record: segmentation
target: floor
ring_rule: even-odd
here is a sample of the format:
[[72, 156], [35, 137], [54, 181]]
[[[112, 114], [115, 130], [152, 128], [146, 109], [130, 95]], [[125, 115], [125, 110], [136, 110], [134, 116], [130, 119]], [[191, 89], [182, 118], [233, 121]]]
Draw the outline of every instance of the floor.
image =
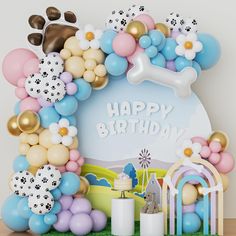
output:
[[[224, 236], [236, 236], [236, 219], [226, 219], [224, 223], [224, 227], [225, 231]], [[32, 236], [35, 234], [29, 233], [14, 233], [11, 231], [0, 221], [0, 236]]]

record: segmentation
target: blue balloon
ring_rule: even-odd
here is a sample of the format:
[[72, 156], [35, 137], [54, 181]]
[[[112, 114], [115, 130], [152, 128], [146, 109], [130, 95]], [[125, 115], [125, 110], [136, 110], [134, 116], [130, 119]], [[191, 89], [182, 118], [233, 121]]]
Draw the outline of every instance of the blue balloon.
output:
[[126, 71], [128, 67], [128, 63], [126, 59], [117, 55], [118, 54], [112, 53], [111, 54], [107, 56], [105, 62], [105, 66], [109, 74], [113, 75], [114, 76], [119, 76], [126, 72]]
[[72, 115], [73, 116], [61, 116], [61, 118], [64, 118], [68, 120], [70, 124], [71, 125], [76, 126], [77, 125], [77, 121], [76, 117]]
[[29, 223], [27, 219], [23, 218], [19, 213], [17, 208], [18, 204], [22, 198], [16, 195], [10, 195], [3, 204], [1, 211], [1, 214], [3, 222], [7, 225], [7, 227], [14, 231], [19, 232], [27, 231], [29, 228], [28, 223]]
[[109, 79], [118, 80], [122, 79], [126, 79], [126, 73], [123, 74], [118, 76], [114, 76], [110, 74], [109, 75]]
[[17, 209], [19, 213], [23, 218], [28, 219], [30, 218], [33, 213], [30, 209], [28, 205], [28, 199], [29, 198], [25, 197], [21, 199], [17, 205]]
[[78, 79], [74, 80], [74, 82], [77, 86], [77, 92], [74, 96], [80, 101], [83, 101], [89, 98], [91, 94], [92, 90], [90, 83], [89, 83], [83, 79]]
[[161, 43], [161, 44], [157, 46], [158, 51], [161, 51], [165, 46], [166, 42], [166, 38], [164, 38]]
[[53, 190], [52, 189], [51, 193], [53, 196], [54, 200], [59, 200], [62, 194], [59, 188], [57, 188]]
[[157, 47], [156, 47], [152, 45], [152, 46], [149, 47], [145, 49], [145, 52], [149, 58], [151, 58], [155, 57], [158, 53]]
[[192, 234], [198, 232], [201, 226], [201, 221], [198, 215], [194, 213], [187, 213], [183, 214], [183, 232], [187, 234], [188, 232], [188, 234]]
[[201, 67], [202, 70], [204, 70], [208, 69], [212, 67], [219, 61], [221, 53], [221, 48], [219, 42], [212, 36], [208, 34], [205, 34], [201, 33], [199, 34], [198, 35], [198, 39], [203, 45], [203, 50], [196, 54], [195, 60]]
[[41, 126], [44, 128], [48, 128], [51, 123], [57, 123], [59, 121], [60, 117], [60, 116], [54, 108], [55, 107], [43, 107], [45, 108], [41, 108], [39, 112]]
[[48, 213], [50, 214], [46, 214], [44, 217], [44, 223], [48, 225], [52, 225], [56, 223], [57, 221], [57, 216], [54, 214]]
[[103, 51], [108, 54], [112, 53], [113, 51], [114, 53], [112, 45], [113, 41], [117, 34], [115, 31], [111, 30], [108, 30], [104, 32], [100, 40], [100, 46]]
[[15, 104], [14, 109], [14, 114], [17, 115], [20, 113], [20, 102], [22, 101], [19, 101]]
[[143, 35], [145, 36], [140, 37], [139, 41], [139, 45], [143, 48], [145, 49], [151, 46], [152, 42], [151, 38], [147, 35]]
[[24, 155], [20, 155], [16, 157], [13, 163], [13, 168], [14, 172], [16, 172], [23, 171], [28, 169], [29, 165], [28, 161]]
[[55, 103], [54, 105], [56, 110], [60, 115], [65, 116], [69, 116], [74, 114], [77, 110], [78, 106], [78, 102], [74, 96], [71, 96], [67, 95], [60, 101]]
[[151, 39], [152, 43], [152, 45], [156, 46], [160, 45], [165, 38], [164, 34], [158, 30], [151, 30], [150, 32], [149, 30], [149, 35]]
[[60, 203], [61, 202], [55, 201], [54, 205], [51, 211], [50, 212], [50, 213], [55, 214], [57, 214], [61, 211], [62, 207]]
[[163, 47], [162, 52], [163, 56], [167, 59], [165, 60], [174, 60], [177, 56], [176, 52], [175, 54], [175, 49], [177, 45], [176, 40], [172, 38], [167, 38], [165, 42], [165, 46]]
[[196, 70], [198, 77], [201, 73], [201, 71], [202, 71], [200, 66], [197, 62], [193, 61], [192, 63], [192, 67]]
[[165, 69], [166, 65], [166, 61], [164, 56], [160, 53], [157, 53], [159, 54], [155, 57], [151, 59], [151, 63], [157, 66], [164, 67]]
[[178, 71], [182, 71], [185, 67], [192, 67], [192, 61], [188, 60], [184, 57], [177, 57], [175, 61], [176, 70]]
[[[195, 206], [195, 211], [198, 216], [203, 220], [204, 218], [204, 213], [207, 209], [204, 208], [204, 203], [203, 199], [202, 199], [198, 201]], [[208, 209], [208, 213], [209, 211], [208, 215], [210, 215], [210, 204], [208, 204], [209, 208]]]
[[62, 174], [61, 184], [60, 182], [59, 188], [64, 195], [73, 195], [78, 192], [78, 191], [80, 187], [80, 179], [75, 173], [71, 172], [66, 172]]
[[31, 231], [37, 234], [42, 234], [46, 233], [50, 230], [51, 226], [51, 225], [46, 224], [44, 221], [44, 215], [38, 215], [34, 214], [30, 217], [29, 222], [29, 226]]

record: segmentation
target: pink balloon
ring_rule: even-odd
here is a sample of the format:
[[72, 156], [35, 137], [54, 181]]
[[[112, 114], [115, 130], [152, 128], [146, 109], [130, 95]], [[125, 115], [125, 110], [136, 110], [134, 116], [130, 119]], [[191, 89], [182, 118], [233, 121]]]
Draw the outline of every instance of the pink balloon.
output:
[[171, 36], [172, 38], [176, 39], [181, 33], [178, 31], [172, 31]]
[[85, 161], [83, 157], [80, 156], [80, 157], [77, 162], [79, 165], [79, 166], [83, 166]]
[[15, 89], [15, 94], [20, 100], [21, 98], [21, 100], [26, 98], [27, 96], [28, 98], [28, 94], [25, 89], [26, 88], [22, 88], [18, 87]]
[[133, 64], [133, 60], [139, 53], [144, 52], [144, 49], [142, 48], [138, 45], [137, 44], [135, 51], [134, 52], [131, 56], [127, 57], [127, 59], [129, 62], [129, 63]]
[[79, 166], [77, 162], [73, 161], [68, 161], [66, 165], [66, 170], [72, 172], [76, 172]]
[[206, 139], [202, 137], [194, 136], [196, 137], [191, 138], [191, 141], [194, 143], [199, 143], [203, 146], [208, 146], [208, 143]]
[[66, 167], [64, 166], [57, 166], [57, 169], [62, 173], [64, 173], [66, 171]]
[[68, 95], [73, 95], [77, 92], [77, 88], [78, 89], [76, 84], [72, 82], [68, 83], [66, 85], [66, 90]]
[[24, 99], [20, 102], [20, 111], [22, 112], [28, 110], [35, 111], [33, 112], [38, 112], [41, 108], [40, 104], [38, 103], [37, 99], [30, 97], [28, 97]]
[[195, 211], [195, 204], [190, 204], [192, 205], [183, 205], [182, 208], [182, 212], [185, 213], [191, 213]]
[[75, 149], [74, 149], [70, 151], [70, 160], [73, 161], [77, 161], [79, 159], [80, 155], [79, 151]]
[[117, 55], [121, 56], [122, 57], [127, 57], [133, 54], [136, 48], [136, 42], [134, 38], [129, 34], [124, 32], [121, 32], [117, 34], [113, 41], [112, 45], [113, 49]]
[[134, 18], [134, 20], [140, 21], [146, 25], [149, 31], [150, 30], [155, 29], [155, 23], [154, 19], [150, 16], [146, 14], [142, 14]]
[[202, 158], [208, 158], [210, 156], [211, 152], [210, 148], [207, 146], [203, 146], [201, 150], [200, 154]]
[[226, 152], [223, 152], [219, 155], [221, 155], [221, 159], [217, 165], [215, 165], [216, 169], [221, 173], [226, 174], [232, 171], [235, 165], [235, 162], [232, 155], [230, 153]]
[[79, 176], [80, 176], [82, 170], [80, 166], [76, 171], [75, 173]]
[[19, 87], [24, 88], [25, 86], [25, 82], [26, 78], [20, 78], [17, 82], [17, 87]]
[[219, 153], [213, 153], [209, 156], [208, 160], [211, 164], [215, 165], [218, 164], [221, 159], [221, 157]]
[[35, 73], [38, 73], [39, 71], [39, 60], [38, 58], [34, 58], [28, 61], [24, 64], [24, 67], [23, 71], [25, 76], [27, 77]]
[[10, 83], [15, 86], [17, 85], [17, 82], [20, 78], [25, 77], [24, 72], [24, 67], [25, 63], [32, 59], [34, 59], [38, 57], [31, 51], [27, 49], [21, 48], [13, 50], [7, 54], [3, 61], [2, 68], [3, 74], [6, 80]]
[[221, 151], [222, 147], [220, 143], [215, 141], [211, 141], [213, 142], [210, 142], [209, 147], [210, 148], [212, 152], [217, 153]]

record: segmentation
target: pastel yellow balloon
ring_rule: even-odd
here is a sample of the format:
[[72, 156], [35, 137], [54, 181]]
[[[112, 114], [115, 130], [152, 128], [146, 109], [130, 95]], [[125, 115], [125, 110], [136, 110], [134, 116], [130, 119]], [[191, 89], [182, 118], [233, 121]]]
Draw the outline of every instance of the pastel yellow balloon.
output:
[[198, 196], [198, 192], [194, 185], [187, 183], [186, 183], [183, 188], [182, 195], [182, 199], [183, 205], [190, 205], [196, 202]]
[[14, 116], [10, 118], [7, 124], [8, 132], [13, 135], [15, 136], [19, 136], [22, 132], [19, 128], [17, 122], [17, 116]]
[[30, 145], [26, 143], [20, 143], [19, 146], [19, 154], [22, 155], [26, 155], [28, 152], [30, 148]]
[[46, 164], [47, 164], [47, 149], [40, 145], [35, 145], [30, 148], [26, 156], [26, 157], [28, 161], [31, 166], [40, 167]]
[[148, 30], [145, 24], [139, 21], [132, 21], [127, 25], [126, 32], [130, 34], [137, 40], [139, 40], [140, 37], [148, 32]]
[[43, 130], [39, 135], [39, 144], [48, 149], [49, 148], [53, 145], [52, 141], [50, 140], [52, 140], [52, 136], [51, 132], [47, 129]]
[[73, 142], [69, 147], [70, 150], [75, 149], [77, 149], [79, 145], [78, 137], [77, 136], [73, 138]]
[[106, 76], [107, 73], [105, 65], [101, 64], [100, 64], [98, 65], [97, 65], [94, 71], [97, 76], [102, 77]]
[[90, 59], [94, 59], [97, 63], [98, 64], [102, 64], [104, 62], [105, 58], [105, 54], [99, 49], [95, 49], [89, 48], [88, 50], [84, 52], [83, 57], [86, 60]]
[[37, 171], [39, 168], [40, 167], [29, 166], [28, 171], [32, 173], [34, 175], [35, 175]]
[[23, 132], [22, 132], [19, 137], [20, 138], [20, 142], [23, 143], [28, 143], [27, 138], [28, 138], [28, 134]]
[[223, 189], [224, 192], [227, 191], [227, 190], [229, 186], [229, 177], [227, 175], [220, 173], [221, 179], [222, 179]]
[[64, 49], [68, 49], [71, 52], [72, 56], [82, 56], [83, 52], [84, 51], [80, 48], [79, 41], [75, 36], [73, 36], [69, 38], [65, 41], [64, 48]]
[[212, 133], [208, 140], [209, 142], [214, 141], [218, 142], [220, 143], [222, 147], [222, 151], [226, 149], [227, 149], [227, 148], [229, 144], [229, 140], [227, 134], [221, 131], [216, 131]]
[[19, 128], [22, 132], [30, 133], [34, 133], [38, 128], [39, 130], [40, 124], [40, 119], [37, 113], [29, 110], [26, 110], [18, 115], [17, 119], [17, 123]]
[[109, 81], [107, 76], [103, 77], [96, 76], [95, 80], [91, 83], [92, 87], [94, 88], [92, 89], [98, 90], [102, 89], [107, 85]]
[[35, 133], [39, 135], [44, 129], [43, 127], [40, 127]]
[[65, 61], [65, 71], [70, 72], [73, 76], [74, 78], [78, 78], [82, 77], [85, 71], [84, 61], [83, 58], [77, 56], [73, 56], [71, 57]]
[[29, 134], [27, 138], [27, 142], [31, 145], [35, 145], [38, 144], [39, 140], [39, 138], [37, 134]]
[[72, 56], [71, 52], [69, 52], [71, 51], [67, 49], [63, 49], [60, 51], [60, 55], [63, 60], [65, 60]]
[[166, 38], [170, 36], [170, 30], [168, 26], [163, 23], [156, 23], [155, 28], [158, 30], [163, 33]]
[[91, 83], [92, 82], [94, 81], [96, 76], [94, 72], [95, 71], [88, 70], [86, 72], [85, 70], [83, 77], [85, 81], [86, 79], [86, 81]]
[[51, 146], [48, 150], [47, 157], [48, 155], [48, 162], [53, 165], [57, 166], [61, 166], [66, 164], [68, 162], [69, 158], [69, 150], [65, 146], [61, 144], [59, 144]]
[[85, 68], [88, 70], [94, 70], [97, 64], [95, 60], [93, 59], [89, 59], [85, 60]]

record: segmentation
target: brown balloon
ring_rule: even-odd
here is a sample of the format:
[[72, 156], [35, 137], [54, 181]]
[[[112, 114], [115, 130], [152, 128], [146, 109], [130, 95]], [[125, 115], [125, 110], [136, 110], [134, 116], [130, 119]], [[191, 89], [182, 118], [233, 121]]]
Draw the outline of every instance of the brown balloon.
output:
[[137, 40], [139, 40], [139, 39], [142, 35], [147, 34], [148, 31], [146, 25], [139, 21], [132, 21], [127, 25], [126, 32], [130, 34]]
[[28, 110], [19, 114], [17, 118], [17, 124], [20, 130], [27, 133], [33, 133], [39, 129], [40, 127], [40, 119], [37, 113], [36, 113], [32, 111]]
[[88, 181], [85, 177], [81, 176], [80, 177], [80, 189], [78, 193], [76, 194], [82, 195], [86, 195], [88, 193], [90, 186], [89, 182]]
[[19, 136], [22, 132], [19, 128], [17, 122], [17, 116], [12, 116], [9, 120], [7, 124], [7, 126], [9, 133], [15, 136]]
[[102, 77], [96, 76], [95, 79], [91, 84], [93, 88], [93, 89], [97, 90], [102, 89], [107, 85], [109, 81], [107, 76]]
[[222, 147], [222, 151], [226, 149], [227, 149], [229, 142], [228, 136], [223, 132], [221, 131], [216, 131], [212, 133], [208, 140], [208, 142], [215, 141], [220, 143]]
[[155, 28], [161, 32], [166, 36], [164, 37], [169, 37], [170, 35], [170, 30], [168, 26], [163, 23], [156, 23]]

